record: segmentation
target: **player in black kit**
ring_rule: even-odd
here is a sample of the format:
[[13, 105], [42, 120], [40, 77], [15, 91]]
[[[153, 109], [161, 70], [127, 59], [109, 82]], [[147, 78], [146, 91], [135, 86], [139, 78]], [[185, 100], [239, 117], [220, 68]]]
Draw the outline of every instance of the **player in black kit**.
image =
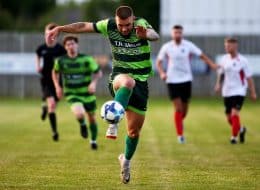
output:
[[[54, 63], [55, 58], [56, 58], [62, 55], [66, 54], [66, 52], [62, 45], [61, 45], [56, 41], [49, 43], [45, 40], [45, 43], [39, 46], [36, 51], [37, 56], [36, 61], [36, 67], [37, 71], [41, 76], [40, 83], [41, 81], [42, 95], [42, 101], [43, 99], [42, 110], [41, 119], [44, 121], [48, 113], [48, 115], [53, 135], [52, 136], [52, 137], [54, 141], [58, 141], [59, 139], [59, 135], [57, 130], [57, 126], [55, 110], [58, 99], [56, 95], [55, 88], [52, 79], [52, 70]], [[55, 23], [51, 23], [45, 26], [45, 33], [50, 30], [56, 27], [57, 26]], [[42, 60], [42, 65], [41, 63]]]

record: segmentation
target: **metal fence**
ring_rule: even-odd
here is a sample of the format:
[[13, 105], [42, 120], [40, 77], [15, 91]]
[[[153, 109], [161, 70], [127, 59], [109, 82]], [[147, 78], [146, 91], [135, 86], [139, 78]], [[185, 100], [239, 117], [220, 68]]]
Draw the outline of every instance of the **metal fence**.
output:
[[[0, 74], [0, 96], [29, 97], [41, 97], [39, 81], [39, 76], [35, 75], [20, 75]], [[2, 32], [0, 35], [0, 52], [34, 52], [38, 45], [44, 42], [44, 37], [42, 33], [8, 33]], [[80, 34], [80, 48], [81, 52], [85, 52], [91, 55], [110, 55], [110, 49], [109, 44], [106, 39], [97, 34], [90, 34], [84, 35]], [[224, 36], [188, 36], [186, 37], [196, 44], [207, 54], [213, 59], [218, 54], [224, 53], [223, 42]], [[213, 96], [214, 94], [213, 90], [215, 77], [214, 73], [210, 72], [205, 74], [195, 76], [193, 84], [193, 94], [196, 96]], [[260, 36], [237, 36], [240, 42], [240, 52], [247, 54], [258, 54], [260, 51]], [[150, 85], [150, 96], [166, 96], [167, 92], [165, 86], [156, 74], [155, 76], [151, 77], [149, 81]], [[104, 76], [100, 81], [98, 85], [97, 92], [98, 95], [106, 96], [109, 95], [107, 87], [107, 82], [108, 74], [106, 71]], [[154, 58], [156, 56], [162, 44], [170, 39], [170, 37], [162, 37], [160, 41], [152, 43], [152, 54]], [[257, 91], [260, 95], [260, 88], [258, 85], [260, 81], [260, 78], [255, 77]]]
[[[0, 32], [0, 52], [34, 52], [39, 44], [43, 43], [44, 39], [43, 33], [28, 33]], [[79, 34], [80, 42], [80, 50], [83, 52], [87, 52], [92, 55], [103, 54], [110, 54], [110, 49], [109, 44], [105, 38], [98, 34]], [[224, 53], [223, 43], [225, 36], [186, 36], [186, 38], [192, 41], [202, 49], [203, 51], [211, 56], [215, 56], [217, 54]], [[245, 54], [259, 54], [260, 50], [260, 35], [251, 35], [247, 36], [237, 36], [240, 44], [240, 51]], [[170, 37], [162, 37], [158, 42], [152, 42], [152, 54], [156, 55], [161, 45], [170, 39]]]

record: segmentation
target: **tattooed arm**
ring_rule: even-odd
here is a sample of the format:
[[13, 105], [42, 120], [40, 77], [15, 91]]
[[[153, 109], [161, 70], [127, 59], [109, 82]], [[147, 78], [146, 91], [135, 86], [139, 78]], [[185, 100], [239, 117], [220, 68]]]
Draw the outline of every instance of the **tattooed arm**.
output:
[[141, 39], [145, 39], [151, 41], [155, 41], [159, 39], [159, 35], [157, 33], [154, 29], [148, 28], [147, 29], [141, 26], [137, 26], [136, 28], [135, 26], [136, 31], [136, 35]]
[[81, 33], [85, 32], [87, 33], [91, 33], [95, 32], [94, 28], [93, 23], [89, 22], [76, 22], [78, 23], [67, 24], [69, 25], [58, 26], [46, 33], [47, 41], [50, 42], [56, 39], [59, 34], [59, 33], [63, 32], [68, 33]]
[[58, 26], [57, 29], [59, 32], [74, 33], [78, 33], [89, 32], [87, 33], [95, 32], [93, 27], [93, 23], [87, 22], [76, 22], [78, 23], [74, 23], [62, 26]]

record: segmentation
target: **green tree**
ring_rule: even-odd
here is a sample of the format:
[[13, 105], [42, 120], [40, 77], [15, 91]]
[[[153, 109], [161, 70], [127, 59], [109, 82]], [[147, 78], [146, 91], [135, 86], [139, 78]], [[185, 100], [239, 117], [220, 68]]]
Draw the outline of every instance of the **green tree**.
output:
[[139, 16], [144, 18], [148, 20], [148, 21], [154, 28], [154, 29], [158, 31], [159, 30], [160, 12], [160, 0], [154, 0], [144, 1], [146, 2], [139, 0], [121, 0], [120, 3], [120, 4], [125, 5], [127, 5], [133, 8], [135, 16]]
[[55, 7], [56, 3], [56, 0], [36, 0], [38, 1], [32, 0], [24, 0], [20, 1], [14, 0], [0, 0], [0, 5], [2, 8], [2, 9], [6, 10], [15, 18], [19, 17], [23, 17], [25, 19], [35, 20], [36, 19], [41, 15], [50, 9], [50, 8]]
[[0, 30], [8, 30], [12, 28], [13, 27], [12, 24], [14, 21], [13, 17], [12, 16], [9, 12], [5, 10], [1, 10], [1, 7], [0, 10]]
[[98, 20], [114, 16], [114, 11], [117, 7], [120, 4], [118, 0], [91, 0], [85, 4], [85, 19], [91, 21], [98, 21]]
[[60, 5], [49, 11], [45, 14], [41, 16], [37, 23], [37, 29], [41, 29], [42, 30], [46, 24], [50, 22], [54, 22], [58, 24], [66, 24], [80, 21], [84, 20], [83, 15], [83, 11], [82, 6], [75, 3], [71, 1], [65, 4]]
[[4, 30], [13, 29], [19, 29], [26, 30], [31, 29], [36, 26], [35, 25], [40, 17], [41, 16], [45, 13], [49, 11], [56, 6], [56, 0], [24, 0], [20, 1], [14, 0], [0, 0], [0, 29]]

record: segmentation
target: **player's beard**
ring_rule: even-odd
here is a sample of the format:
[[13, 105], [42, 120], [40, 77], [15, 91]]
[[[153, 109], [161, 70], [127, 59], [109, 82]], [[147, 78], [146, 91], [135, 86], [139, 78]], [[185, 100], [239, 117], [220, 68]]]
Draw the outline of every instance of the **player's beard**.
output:
[[180, 44], [182, 39], [183, 38], [176, 38], [173, 40], [177, 43], [175, 44]]

